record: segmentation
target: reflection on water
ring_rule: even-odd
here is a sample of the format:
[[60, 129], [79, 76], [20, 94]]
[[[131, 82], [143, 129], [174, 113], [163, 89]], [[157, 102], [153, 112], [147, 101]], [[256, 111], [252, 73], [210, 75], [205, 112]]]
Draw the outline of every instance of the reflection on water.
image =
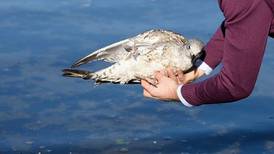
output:
[[[263, 66], [253, 95], [247, 100], [232, 104], [203, 106], [189, 109], [180, 104], [172, 103], [166, 103], [142, 98], [142, 89], [137, 85], [124, 86], [107, 84], [94, 87], [93, 83], [76, 79], [61, 78], [61, 70], [69, 66], [76, 59], [85, 55], [90, 51], [127, 37], [132, 36], [149, 29], [158, 28], [170, 29], [181, 33], [187, 37], [197, 37], [207, 42], [223, 18], [215, 1], [208, 1], [172, 0], [168, 1], [158, 0], [148, 0], [130, 1], [122, 0], [118, 2], [109, 0], [61, 0], [57, 1], [51, 0], [46, 1], [34, 0], [25, 1], [17, 0], [1, 0], [0, 5], [0, 80], [0, 153], [32, 152], [39, 153], [164, 153], [274, 153], [274, 147], [274, 94], [272, 77], [274, 64], [273, 59], [273, 40], [269, 40]], [[95, 69], [101, 65], [96, 65], [91, 67]]]

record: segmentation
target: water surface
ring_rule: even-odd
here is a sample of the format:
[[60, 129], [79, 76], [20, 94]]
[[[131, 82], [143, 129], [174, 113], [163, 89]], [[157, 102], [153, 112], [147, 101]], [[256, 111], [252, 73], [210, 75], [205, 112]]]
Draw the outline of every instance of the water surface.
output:
[[[100, 47], [137, 34], [146, 30], [157, 28], [169, 29], [180, 33], [189, 38], [195, 37], [207, 42], [223, 19], [216, 1], [188, 0], [144, 0], [134, 1], [122, 0], [118, 1], [104, 0], [46, 0], [30, 0], [26, 1], [18, 0], [1, 0], [0, 5], [0, 135], [0, 153], [124, 153], [274, 153], [274, 83], [273, 79], [274, 69], [274, 41], [269, 39], [267, 48], [259, 78], [252, 96], [247, 99], [234, 103], [228, 104], [204, 106], [193, 108], [186, 108], [182, 104], [168, 103], [143, 98], [141, 86], [137, 85], [124, 86], [107, 84], [95, 87], [93, 83], [77, 79], [63, 78], [60, 70], [69, 66], [77, 59]], [[94, 69], [101, 67], [99, 64], [85, 66]]]

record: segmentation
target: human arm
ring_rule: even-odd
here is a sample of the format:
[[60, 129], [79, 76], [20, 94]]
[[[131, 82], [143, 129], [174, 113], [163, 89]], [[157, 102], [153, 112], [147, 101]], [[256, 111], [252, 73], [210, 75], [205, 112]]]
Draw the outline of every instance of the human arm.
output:
[[272, 14], [266, 5], [264, 1], [255, 0], [249, 1], [224, 0], [222, 3], [224, 14], [226, 18], [225, 25], [225, 34], [223, 60], [222, 58], [223, 67], [220, 73], [209, 79], [204, 81], [183, 86], [181, 90], [182, 95], [186, 101], [193, 105], [229, 102], [238, 100], [249, 96], [254, 87], [261, 63], [265, 48], [272, 17]]

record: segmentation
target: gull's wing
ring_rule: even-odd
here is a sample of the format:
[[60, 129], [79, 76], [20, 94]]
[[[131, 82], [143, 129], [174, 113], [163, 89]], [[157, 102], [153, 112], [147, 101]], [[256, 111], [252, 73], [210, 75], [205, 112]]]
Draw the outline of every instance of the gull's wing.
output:
[[73, 67], [77, 67], [83, 64], [85, 64], [91, 61], [96, 60], [104, 60], [108, 62], [116, 62], [124, 56], [130, 51], [130, 46], [126, 44], [130, 44], [130, 40], [128, 39], [115, 43], [100, 49], [86, 56], [75, 62], [72, 66]]
[[[135, 52], [146, 52], [146, 50], [142, 50], [154, 44], [157, 44], [170, 41], [172, 39], [179, 41], [184, 41], [183, 37], [179, 35], [169, 31], [159, 30], [150, 30], [131, 38], [123, 40], [100, 49], [86, 56], [75, 62], [72, 66], [73, 68], [85, 64], [94, 60], [102, 60], [113, 63], [117, 62], [128, 57], [134, 53], [135, 54], [139, 54]], [[145, 54], [143, 53], [138, 53], [141, 54]]]

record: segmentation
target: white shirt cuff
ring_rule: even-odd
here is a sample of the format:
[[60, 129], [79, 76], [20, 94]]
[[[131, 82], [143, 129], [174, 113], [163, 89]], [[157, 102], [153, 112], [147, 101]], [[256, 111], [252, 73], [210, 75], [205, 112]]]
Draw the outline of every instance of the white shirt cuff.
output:
[[193, 107], [193, 105], [192, 105], [185, 100], [182, 95], [181, 90], [183, 85], [179, 85], [181, 86], [178, 86], [177, 91], [177, 95], [180, 100], [185, 106], [189, 107]]
[[212, 72], [213, 69], [208, 65], [204, 62], [200, 60], [198, 60], [195, 65], [199, 68], [198, 69], [202, 70], [202, 72], [203, 70], [205, 74], [208, 75]]

